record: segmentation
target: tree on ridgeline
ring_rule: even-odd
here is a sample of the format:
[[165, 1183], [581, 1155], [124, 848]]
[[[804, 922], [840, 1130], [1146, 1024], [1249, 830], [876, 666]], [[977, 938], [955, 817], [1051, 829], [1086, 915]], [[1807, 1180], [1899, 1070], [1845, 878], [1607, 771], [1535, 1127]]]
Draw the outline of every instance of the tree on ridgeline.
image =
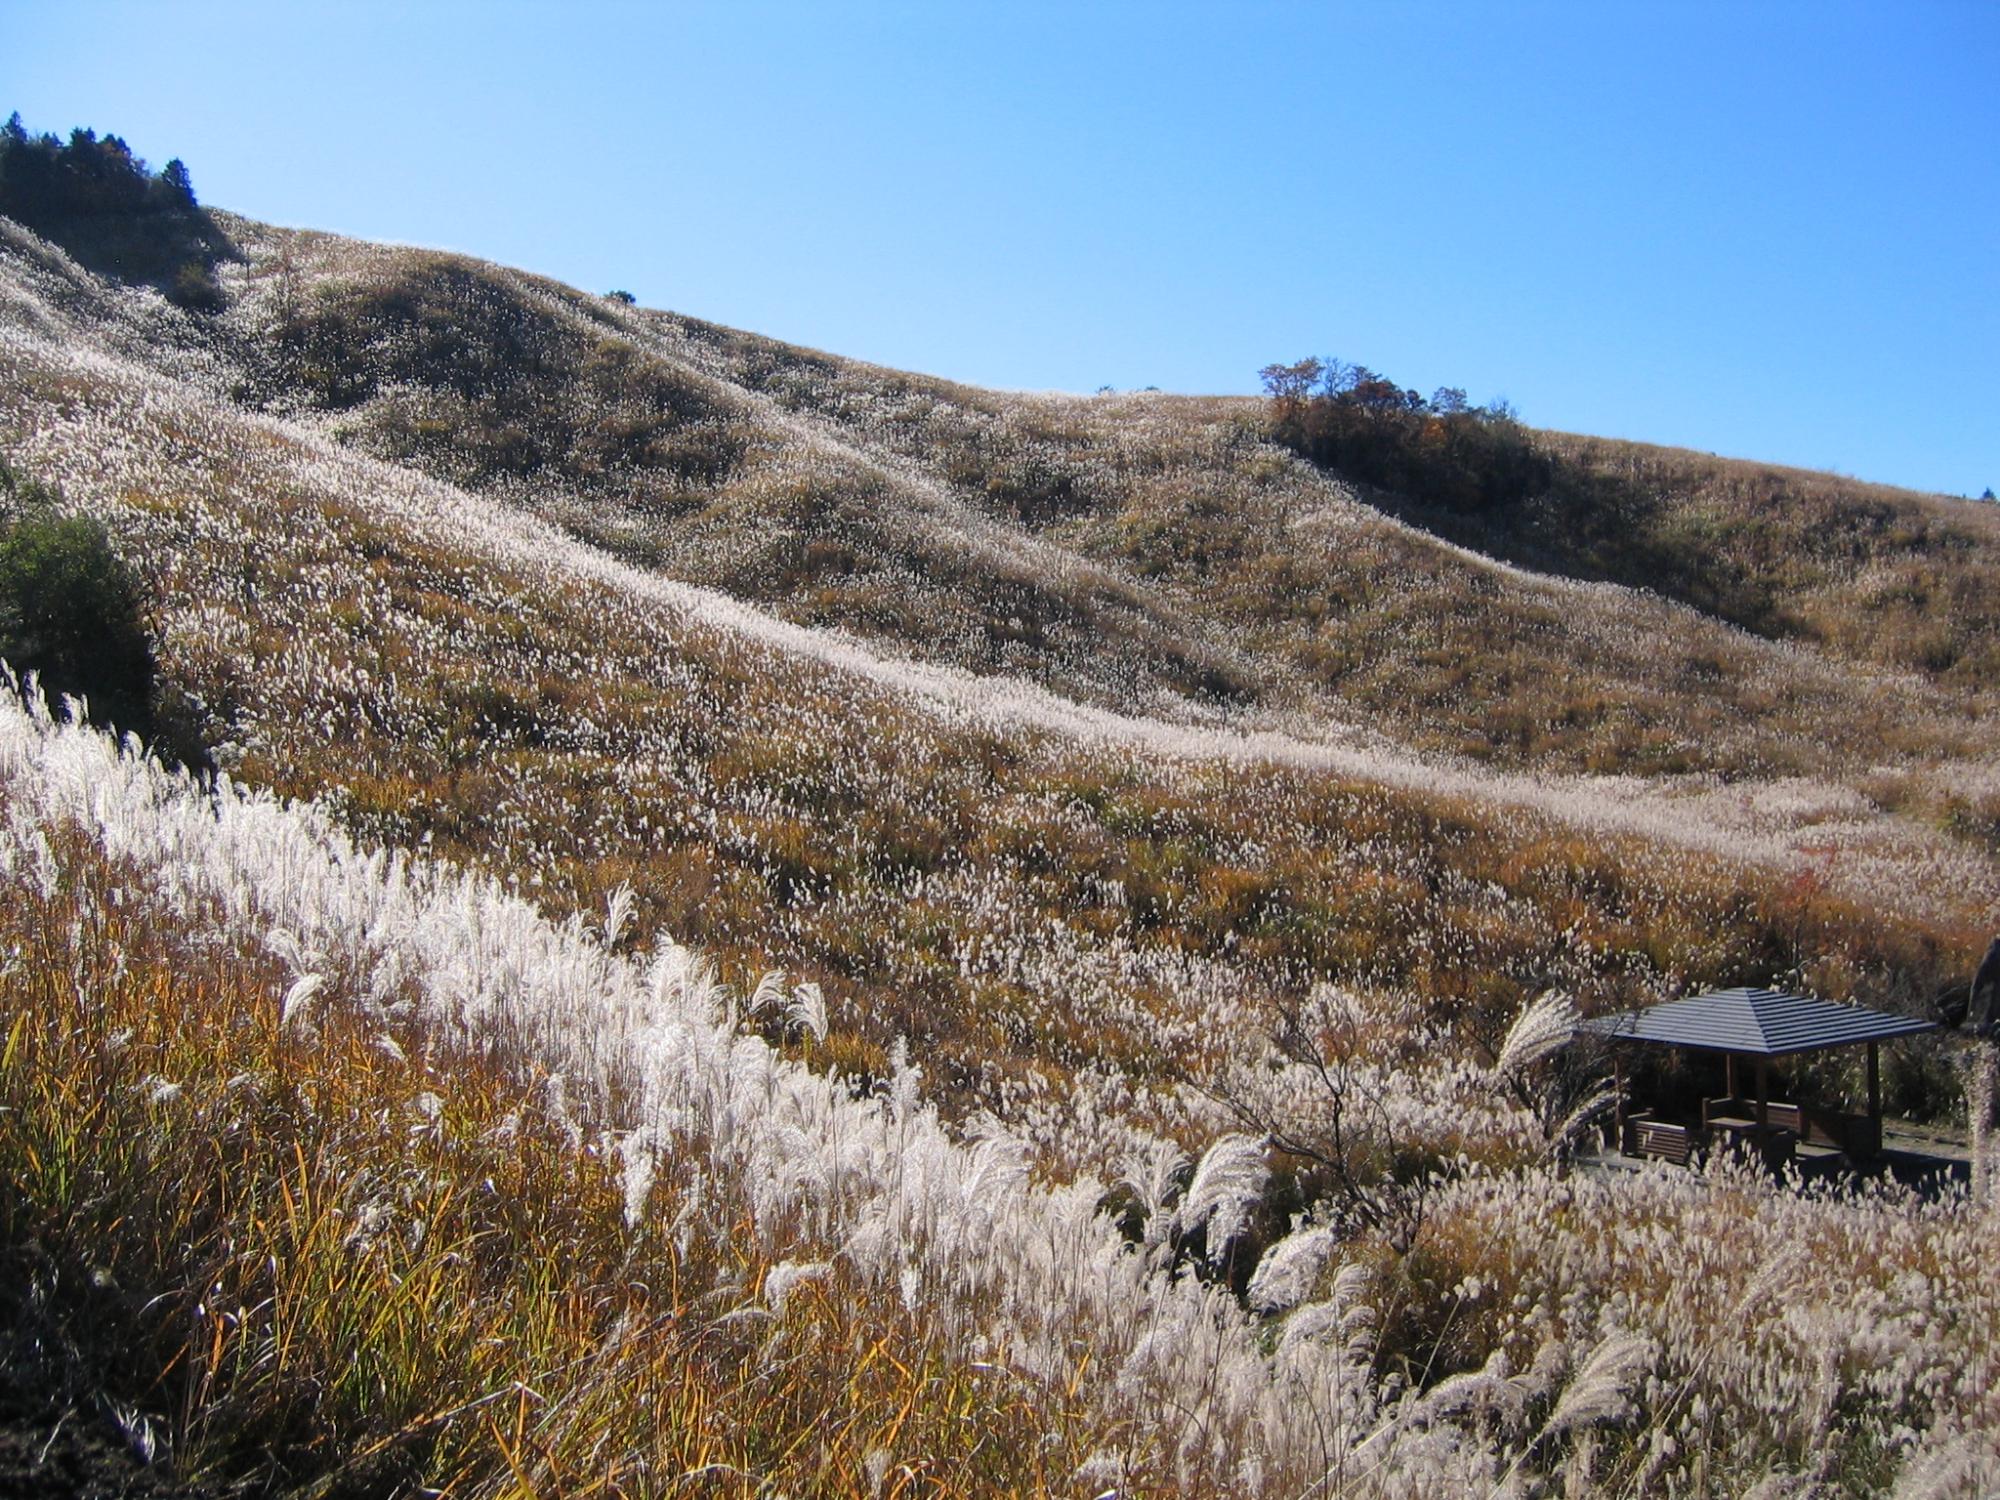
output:
[[1475, 512], [1528, 499], [1546, 490], [1554, 478], [1554, 466], [1519, 421], [1514, 408], [1501, 397], [1483, 408], [1473, 408], [1461, 387], [1441, 387], [1429, 399], [1364, 366], [1329, 357], [1268, 365], [1259, 373], [1271, 402], [1271, 436], [1314, 463], [1375, 487], [1453, 511]]

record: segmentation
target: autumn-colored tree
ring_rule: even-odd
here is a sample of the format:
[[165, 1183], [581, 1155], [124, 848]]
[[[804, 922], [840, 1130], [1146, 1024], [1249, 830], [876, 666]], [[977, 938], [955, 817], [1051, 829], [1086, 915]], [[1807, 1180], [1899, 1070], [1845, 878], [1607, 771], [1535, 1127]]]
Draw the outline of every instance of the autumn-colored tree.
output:
[[1442, 386], [1430, 399], [1367, 367], [1326, 356], [1266, 366], [1260, 373], [1271, 400], [1271, 436], [1313, 461], [1367, 484], [1428, 504], [1466, 512], [1509, 503], [1540, 492], [1552, 481], [1553, 467], [1503, 399], [1482, 408], [1471, 407], [1462, 388]]

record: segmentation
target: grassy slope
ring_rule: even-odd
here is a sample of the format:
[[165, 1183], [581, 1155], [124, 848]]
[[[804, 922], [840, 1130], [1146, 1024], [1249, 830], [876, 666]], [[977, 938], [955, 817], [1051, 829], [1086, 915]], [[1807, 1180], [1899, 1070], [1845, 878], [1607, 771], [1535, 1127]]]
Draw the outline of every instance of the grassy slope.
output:
[[[226, 343], [190, 352], [202, 325], [113, 297], [58, 269], [20, 305], [22, 327], [69, 302], [80, 320], [49, 344], [16, 347], [10, 424], [82, 499], [104, 513], [157, 588], [167, 670], [208, 711], [234, 773], [291, 794], [328, 797], [358, 831], [481, 865], [541, 893], [555, 911], [589, 910], [629, 880], [644, 919], [708, 949], [746, 980], [773, 962], [825, 983], [833, 999], [838, 1057], [879, 1074], [888, 1042], [908, 1034], [932, 1049], [937, 1073], [991, 1106], [1029, 1104], [1093, 1077], [1112, 1095], [1165, 1080], [1232, 1031], [1255, 1030], [1263, 1003], [1327, 979], [1408, 990], [1489, 1041], [1527, 993], [1563, 981], [1601, 1005], [1684, 983], [1798, 973], [1830, 992], [1921, 1002], [1975, 952], [1991, 884], [1976, 856], [1833, 792], [1785, 793], [1763, 840], [1732, 822], [1690, 842], [1705, 815], [1693, 800], [1663, 803], [1649, 822], [1613, 819], [1639, 788], [1412, 777], [1393, 754], [1242, 776], [1237, 760], [1134, 753], [1134, 742], [1027, 731], [896, 685], [746, 639], [699, 597], [673, 594], [507, 517], [518, 502], [568, 515], [577, 492], [501, 484], [501, 506], [348, 455], [382, 441], [380, 397], [289, 430], [248, 418], [242, 400], [270, 401], [271, 372]], [[863, 462], [810, 431], [779, 448], [785, 422], [691, 364], [669, 370], [681, 402], [741, 428], [744, 457], [719, 489], [647, 471], [638, 478], [714, 511], [754, 500], [779, 481], [808, 494]], [[354, 279], [398, 298], [431, 258], [317, 240], [294, 257], [292, 276]], [[543, 377], [621, 313], [520, 278], [481, 272], [508, 309], [572, 309], [540, 359]], [[1110, 678], [1128, 664], [1112, 634], [1026, 660], [1060, 683]], [[994, 554], [935, 524], [936, 492], [907, 515], [881, 500], [880, 528], [975, 561]], [[73, 348], [85, 331], [176, 372], [163, 384]], [[1365, 524], [1474, 578], [1512, 579], [1348, 507]], [[1690, 616], [1600, 589], [1576, 613]], [[254, 286], [275, 296], [283, 271], [241, 225]], [[976, 613], [981, 592], [931, 586], [940, 607]], [[1113, 696], [1159, 701], [1143, 663]], [[269, 310], [251, 294], [233, 315], [254, 330]], [[753, 553], [769, 539], [739, 516], [736, 545]], [[1116, 1106], [1122, 1119], [1173, 1111], [1141, 1098]], [[1320, 483], [1267, 453], [1287, 484]], [[554, 467], [575, 462], [543, 431]], [[1739, 843], [1751, 864], [1715, 858]]]
[[[847, 362], [669, 315], [634, 312], [503, 272], [316, 241], [295, 245], [288, 289], [273, 297], [267, 259], [258, 314], [293, 332], [251, 385], [276, 410], [325, 410], [350, 442], [473, 488], [510, 497], [643, 564], [974, 671], [1020, 675], [1094, 702], [1179, 714], [1230, 707], [1379, 724], [1402, 742], [1506, 765], [1648, 773], [1707, 769], [1733, 775], [1934, 765], [1977, 746], [1995, 627], [1980, 584], [2000, 550], [1993, 522], [1973, 508], [1823, 479], [1754, 473], [1655, 450], [1579, 450], [1573, 483], [1545, 501], [1486, 524], [1368, 504], [1261, 439], [1256, 405], [1177, 398], [1010, 398]], [[1393, 517], [1396, 511], [1549, 571], [1534, 575], [1491, 564]], [[1577, 588], [1570, 577], [1652, 588]]]
[[[1208, 635], [1236, 645], [1243, 679], [1228, 685], [1252, 702], [1364, 713], [1410, 741], [1504, 763], [1646, 771], [1704, 768], [1743, 773], [1965, 750], [1985, 712], [1997, 616], [1983, 585], [2000, 554], [2000, 521], [1977, 507], [1832, 479], [1546, 435], [1575, 468], [1544, 501], [1479, 519], [1423, 510], [1394, 496], [1356, 494], [1263, 441], [1257, 403], [1148, 395], [1089, 398], [1001, 396], [845, 362], [662, 316], [693, 359], [937, 483], [989, 518], [1127, 576]], [[1568, 579], [1630, 585], [1691, 606], [1679, 611], [1623, 588], [1577, 589]], [[1529, 577], [1449, 545], [1453, 539], [1542, 571]], [[1767, 640], [1815, 646], [1809, 655], [1766, 649]]]
[[[1009, 694], [1000, 667], [1111, 705], [1211, 718], [1223, 697], [1175, 675], [1212, 658], [1255, 679], [1223, 696], [1311, 725], [1345, 700], [1293, 678], [1286, 631], [1247, 629], [1201, 559], [1149, 579], [1123, 562], [1070, 562], [1106, 517], [1009, 518], [988, 486], [939, 474], [951, 444], [847, 440], [881, 423], [791, 414], [719, 377], [716, 352], [668, 368], [664, 428], [732, 429], [726, 474], [678, 458], [591, 471], [588, 361], [538, 343], [536, 357], [563, 374], [568, 422], [537, 427], [532, 392], [493, 399], [507, 423], [467, 433], [486, 396], [385, 384], [366, 400], [321, 411], [247, 350], [283, 274], [253, 232], [246, 295], [220, 329], [103, 287], [17, 243], [7, 253], [0, 426], [9, 445], [104, 517], [154, 586], [165, 667], [210, 713], [231, 770], [253, 784], [318, 797], [351, 828], [488, 869], [559, 917], [595, 911], [622, 880], [636, 891], [639, 940], [662, 928], [700, 943], [745, 987], [770, 962], [824, 982], [833, 1005], [826, 1039], [771, 1017], [769, 1041], [863, 1086], [889, 1075], [888, 1043], [904, 1035], [957, 1109], [995, 1108], [1050, 1171], [1117, 1171], [1157, 1133], [1201, 1143], [1221, 1122], [1180, 1080], [1252, 1055], [1268, 1002], [1329, 978], [1429, 1010], [1451, 1055], [1483, 1059], [1521, 998], [1553, 980], [1604, 1004], [1686, 982], [1801, 974], [1825, 992], [1917, 1003], [1975, 954], [1993, 910], [1992, 870], [1975, 848], [1859, 806], [1837, 786], [1730, 789], [1769, 822], [1760, 843], [1713, 798], [1660, 803], [1683, 827], [1612, 817], [1641, 785], [1411, 773], [1407, 758], [1277, 765], [1164, 731], [1077, 734], [1050, 702]], [[1525, 1366], [1539, 1336], [1504, 1307], [1583, 1308], [1640, 1289], [1671, 1380], [1736, 1413], [1776, 1368], [1789, 1380], [1824, 1352], [1778, 1317], [1732, 1362], [1684, 1323], [1674, 1276], [1620, 1282], [1647, 1233], [1721, 1246], [1744, 1276], [1768, 1247], [1756, 1195], [1703, 1214], [1669, 1203], [1581, 1218], [1629, 1225], [1546, 1265], [1519, 1246], [1576, 1215], [1561, 1185], [1522, 1208], [1476, 1186], [1402, 1258], [1387, 1258], [1381, 1298], [1400, 1323], [1382, 1351], [1431, 1376], [1475, 1369], [1496, 1349]], [[1493, 568], [1368, 510], [1243, 432], [1240, 409], [1142, 398], [1124, 440], [1188, 497], [1241, 480], [1351, 529], [1328, 559], [1395, 558], [1400, 579], [1467, 578], [1466, 640], [1501, 629], [1526, 599], [1560, 600], [1556, 678], [1639, 670], [1665, 631], [1727, 642], [1786, 702], [1910, 711], [1909, 779], [1951, 750], [1969, 701], [1952, 683], [1845, 670], [1615, 589], [1585, 589]], [[523, 508], [615, 541], [625, 554], [862, 627], [855, 595], [810, 596], [758, 559], [832, 539], [905, 588], [888, 639], [995, 676], [992, 687], [866, 660], [823, 637], [790, 636], [518, 520]], [[656, 353], [665, 322], [485, 269], [450, 286], [615, 332]], [[992, 608], [961, 583], [1013, 570], [1079, 621], [982, 658]], [[825, 1334], [806, 1333], [799, 1406], [768, 1429], [778, 1447], [730, 1456], [771, 1472], [821, 1409], [805, 1399], [865, 1327], [828, 1304]], [[856, 1397], [833, 1459], [800, 1451], [801, 1482], [822, 1487], [888, 1425], [930, 1378], [908, 1363], [878, 1393]], [[1703, 1450], [1811, 1461], [1817, 1431], [1771, 1415], [1717, 1420]], [[320, 241], [293, 276], [377, 278], [396, 296], [432, 259]], [[989, 406], [1004, 454], [1026, 412], [1084, 414], [1090, 444], [1118, 406], [938, 392], [942, 424]], [[268, 1007], [272, 976], [254, 967], [187, 996], [192, 1024], [146, 1045], [182, 1049], [218, 1041], [202, 1006]], [[1099, 1437], [1093, 1417], [1049, 1405], [990, 1411], [968, 1433], [1057, 1432], [1063, 1467]], [[1878, 1286], [1904, 1288], [1908, 1269], [1975, 1264], [1963, 1226], [1899, 1238]], [[1742, 765], [1844, 764], [1781, 724], [1745, 727]], [[1420, 682], [1424, 594], [1379, 628], [1387, 671]], [[421, 1082], [379, 1069], [330, 1072], [325, 1088], [381, 1089], [389, 1109]], [[537, 1187], [576, 1205], [575, 1233], [608, 1224], [607, 1184]], [[1856, 1385], [1857, 1431], [1930, 1419]], [[520, 1424], [462, 1433], [468, 1465], [519, 1450]], [[716, 1378], [755, 1414], [753, 1360], [724, 1344]], [[354, 1418], [325, 1407], [286, 1429], [307, 1451]], [[771, 507], [831, 493], [852, 507], [805, 527]], [[424, 1414], [368, 1398], [355, 1407], [383, 1439]], [[969, 1443], [963, 1484], [1005, 1488], [989, 1444]], [[1478, 1317], [1453, 1314], [1468, 1275], [1501, 1289]], [[1420, 740], [1451, 720], [1419, 704], [1394, 723]], [[1919, 1055], [1893, 1081], [1912, 1100], [1938, 1084]], [[519, 1102], [474, 1072], [468, 1109]], [[1982, 1370], [1992, 1339], [1964, 1325], [1964, 1370]], [[437, 483], [356, 452], [388, 453], [463, 484]], [[861, 387], [904, 378], [822, 361]], [[171, 962], [135, 968], [134, 1006]], [[1852, 1473], [1886, 1473], [1881, 1453], [1853, 1453]], [[258, 419], [251, 406], [290, 406], [297, 422]], [[634, 1357], [681, 1359], [671, 1339]]]

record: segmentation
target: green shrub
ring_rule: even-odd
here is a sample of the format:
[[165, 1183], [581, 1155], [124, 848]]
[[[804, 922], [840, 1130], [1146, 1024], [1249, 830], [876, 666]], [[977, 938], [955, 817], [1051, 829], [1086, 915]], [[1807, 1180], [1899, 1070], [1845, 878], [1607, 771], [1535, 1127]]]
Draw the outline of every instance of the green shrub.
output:
[[226, 305], [226, 296], [215, 276], [212, 267], [197, 259], [184, 262], [174, 274], [171, 282], [164, 289], [168, 299], [185, 310], [209, 313], [220, 312]]
[[86, 698], [91, 721], [152, 735], [154, 660], [142, 623], [140, 590], [134, 575], [116, 555], [102, 526], [88, 518], [59, 514], [52, 488], [20, 476], [0, 460], [0, 654], [16, 673], [35, 672], [52, 702], [67, 694]]

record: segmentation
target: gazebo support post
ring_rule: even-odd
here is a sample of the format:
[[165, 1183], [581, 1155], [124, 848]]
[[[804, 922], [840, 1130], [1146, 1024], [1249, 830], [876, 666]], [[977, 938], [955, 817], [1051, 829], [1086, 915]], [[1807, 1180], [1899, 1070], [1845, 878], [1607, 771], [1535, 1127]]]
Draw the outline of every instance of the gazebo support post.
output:
[[1738, 1086], [1737, 1059], [1735, 1053], [1725, 1053], [1726, 1095], [1732, 1100], [1739, 1097]]
[[1625, 1151], [1626, 1129], [1626, 1104], [1622, 1050], [1615, 1046], [1611, 1048], [1614, 1064], [1614, 1124], [1615, 1134], [1614, 1149], [1621, 1154]]
[[1871, 1040], [1867, 1046], [1867, 1074], [1869, 1118], [1879, 1127], [1882, 1113], [1879, 1062], [1879, 1043]]
[[1760, 1135], [1768, 1130], [1768, 1078], [1769, 1072], [1767, 1060], [1760, 1056], [1757, 1061], [1756, 1073], [1757, 1077], [1757, 1119]]

